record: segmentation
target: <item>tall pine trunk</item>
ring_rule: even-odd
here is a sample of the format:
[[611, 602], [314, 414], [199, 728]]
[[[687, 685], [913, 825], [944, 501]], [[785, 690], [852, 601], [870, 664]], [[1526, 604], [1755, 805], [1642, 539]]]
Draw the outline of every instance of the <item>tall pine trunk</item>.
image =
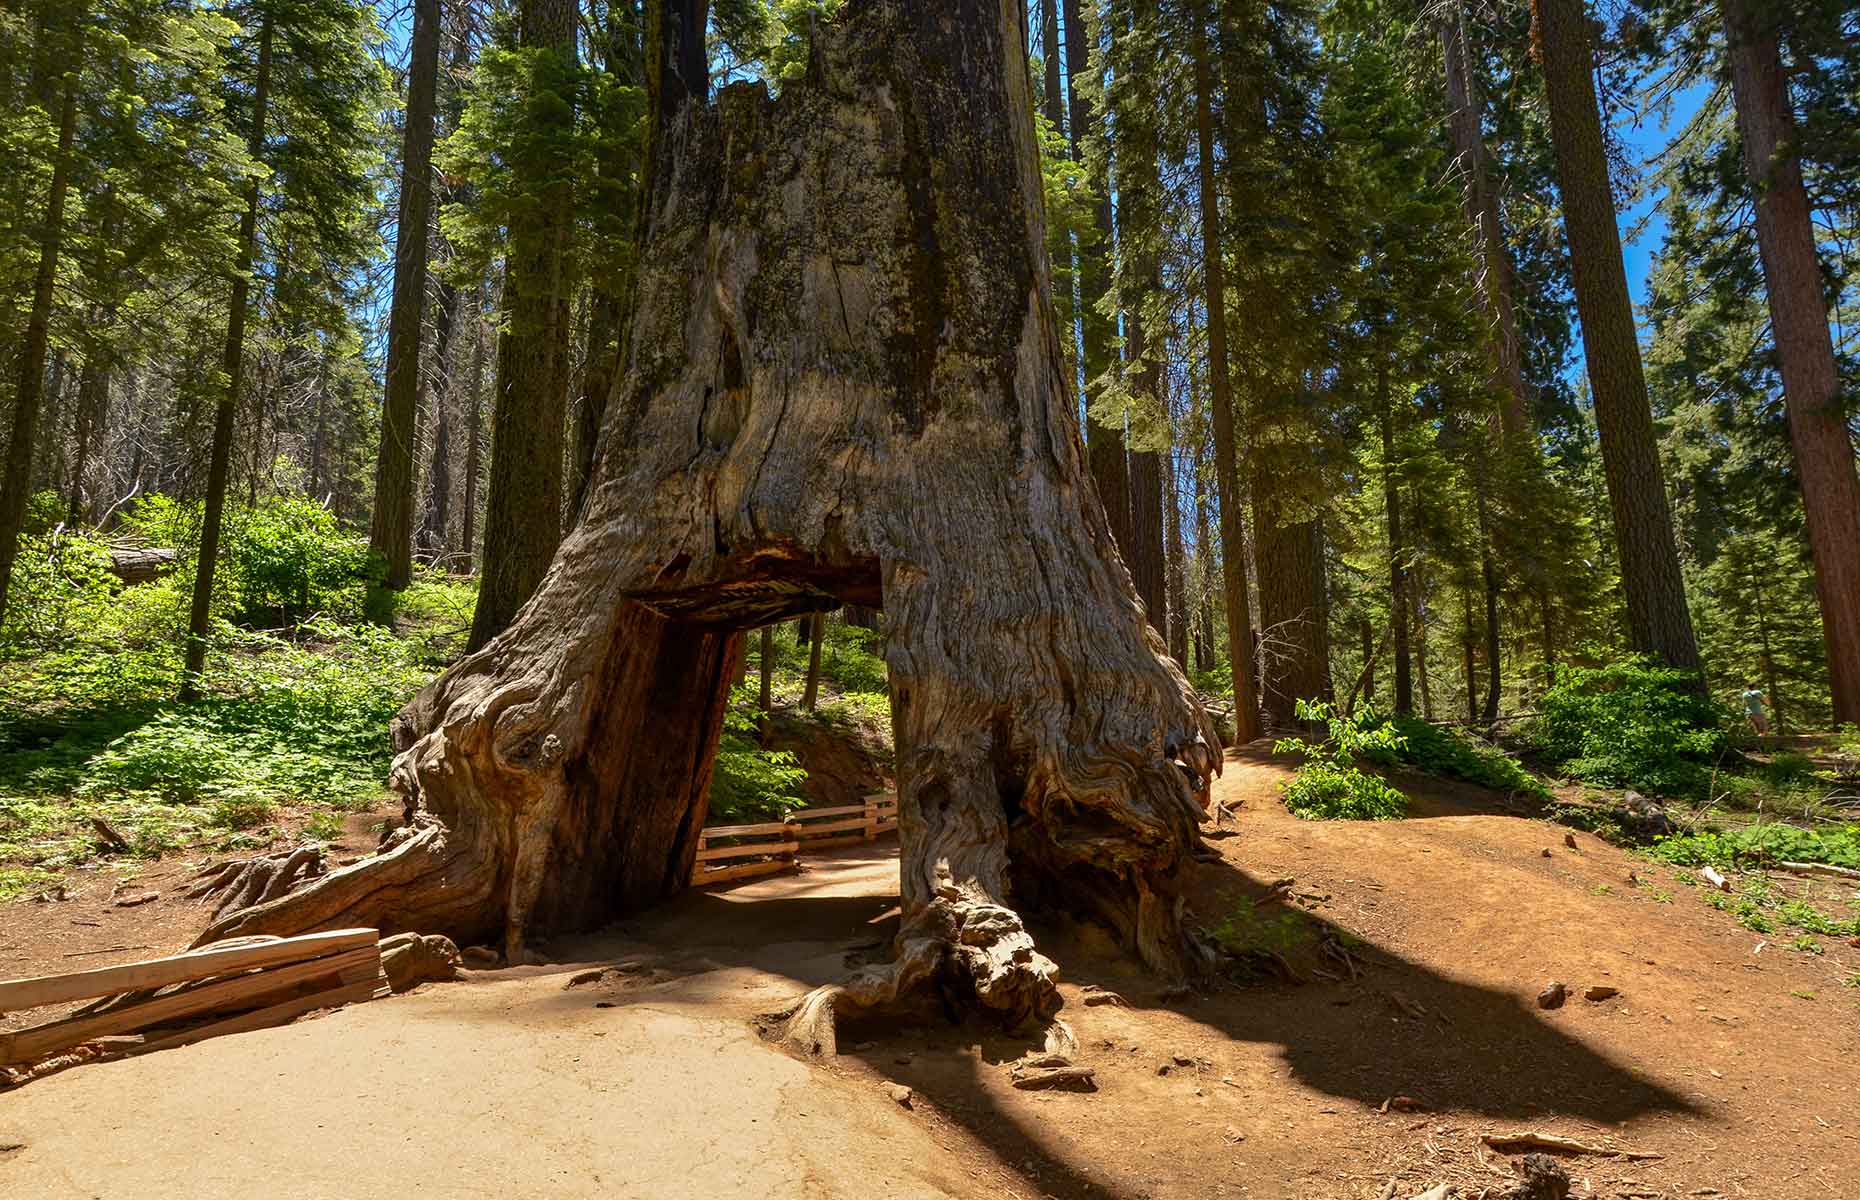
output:
[[[1108, 179], [1094, 210], [1093, 239], [1077, 246], [1077, 276], [1082, 373], [1088, 389], [1112, 367], [1116, 330], [1113, 321], [1099, 310], [1110, 287], [1113, 243], [1112, 184]], [[1111, 524], [1112, 534], [1127, 565], [1132, 561], [1133, 527], [1131, 487], [1122, 419], [1111, 425], [1088, 417], [1086, 432], [1091, 472]], [[1080, 85], [1091, 69], [1088, 30], [1079, 0], [1063, 0], [1065, 17], [1064, 35], [1069, 96], [1069, 132], [1073, 160], [1084, 163], [1087, 143], [1099, 136], [1097, 116]]]
[[[215, 421], [195, 582], [191, 601], [181, 698], [185, 701], [197, 700], [202, 685], [211, 615], [211, 604], [229, 475], [235, 419], [244, 377], [245, 334], [256, 249], [260, 184], [256, 178], [248, 183], [242, 216], [221, 370], [225, 383], [215, 406]], [[273, 17], [268, 8], [262, 17], [248, 150], [257, 159], [263, 149], [273, 60]]]
[[[32, 307], [23, 344], [19, 352], [11, 428], [4, 479], [0, 484], [0, 620], [4, 620], [8, 594], [32, 482], [32, 455], [43, 392], [50, 322], [59, 257], [63, 249], [64, 218], [81, 81], [76, 65], [65, 77], [61, 93], [58, 142], [42, 228]], [[50, 23], [41, 26], [42, 36], [51, 37]]]
[[1585, 357], [1611, 505], [1632, 647], [1670, 666], [1696, 670], [1700, 665], [1658, 452], [1623, 260], [1594, 77], [1594, 45], [1585, 0], [1533, 0], [1537, 44], [1545, 79], [1555, 159]]
[[1830, 676], [1835, 724], [1860, 724], [1860, 481], [1856, 478], [1854, 449], [1842, 401], [1809, 202], [1794, 148], [1795, 124], [1776, 30], [1765, 26], [1751, 0], [1722, 0], [1736, 109], [1745, 167], [1756, 192], [1756, 225], [1788, 421], [1802, 495]]
[[1225, 289], [1221, 234], [1215, 174], [1212, 103], [1212, 73], [1205, 29], [1206, 11], [1197, 7], [1194, 40], [1199, 201], [1208, 345], [1208, 367], [1215, 446], [1216, 492], [1219, 501], [1223, 581], [1235, 704], [1235, 738], [1240, 745], [1261, 737], [1253, 632], [1247, 577], [1234, 408], [1226, 340]]
[[1379, 338], [1376, 343], [1379, 426], [1381, 438], [1386, 529], [1389, 554], [1390, 600], [1389, 604], [1393, 661], [1393, 705], [1397, 715], [1411, 715], [1414, 710], [1414, 699], [1410, 636], [1409, 584], [1401, 491], [1395, 450], [1393, 402], [1390, 394], [1388, 352]]
[[1491, 360], [1491, 386], [1497, 398], [1502, 434], [1508, 447], [1527, 434], [1529, 429], [1514, 297], [1514, 275], [1499, 215], [1497, 192], [1491, 179], [1490, 157], [1482, 130], [1482, 108], [1465, 35], [1463, 13], [1455, 1], [1440, 15], [1439, 32], [1442, 45], [1448, 116], [1448, 133], [1461, 179], [1463, 212], [1478, 244], [1475, 289], [1485, 324], [1487, 349]]
[[431, 217], [432, 173], [440, 35], [440, 0], [414, 0], [392, 302], [389, 317], [385, 394], [370, 532], [370, 550], [385, 565], [384, 586], [391, 591], [403, 591], [411, 582], [415, 499], [414, 461], [428, 262], [428, 228]]
[[472, 305], [473, 347], [468, 399], [466, 407], [466, 455], [462, 502], [462, 525], [461, 546], [468, 572], [475, 572], [478, 564], [477, 527], [479, 481], [482, 471], [483, 388], [487, 338], [483, 309], [483, 288], [481, 284], [473, 288]]
[[453, 397], [451, 351], [460, 299], [459, 289], [451, 282], [441, 282], [436, 320], [432, 369], [433, 441], [428, 473], [427, 490], [418, 538], [422, 551], [434, 562], [442, 562], [449, 551], [450, 506], [452, 483], [451, 411]]
[[521, 0], [520, 45], [534, 52], [521, 122], [527, 139], [542, 147], [525, 166], [529, 179], [542, 182], [533, 213], [511, 223], [503, 299], [505, 330], [498, 339], [490, 479], [480, 591], [468, 646], [479, 649], [505, 628], [543, 579], [562, 535], [569, 329], [568, 247], [572, 228], [571, 166], [566, 160], [574, 117], [572, 99], [578, 11], [575, 0]]

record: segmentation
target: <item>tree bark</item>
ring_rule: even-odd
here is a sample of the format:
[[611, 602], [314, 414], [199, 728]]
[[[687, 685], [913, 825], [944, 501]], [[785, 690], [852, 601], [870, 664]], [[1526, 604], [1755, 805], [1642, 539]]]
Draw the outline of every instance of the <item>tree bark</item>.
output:
[[[221, 371], [226, 381], [215, 407], [215, 422], [195, 583], [191, 600], [181, 699], [189, 702], [199, 697], [211, 624], [211, 603], [229, 474], [235, 419], [244, 377], [244, 344], [256, 243], [260, 187], [257, 178], [248, 183], [241, 221]], [[257, 159], [263, 150], [272, 67], [273, 17], [267, 8], [262, 18], [256, 71], [249, 152]]]
[[569, 335], [565, 273], [573, 218], [567, 140], [574, 119], [568, 74], [575, 58], [578, 6], [575, 0], [525, 0], [520, 4], [521, 46], [542, 52], [532, 60], [529, 94], [521, 118], [528, 139], [545, 146], [527, 166], [541, 188], [534, 213], [511, 224], [504, 289], [505, 330], [498, 338], [491, 472], [480, 590], [468, 647], [479, 650], [506, 626], [535, 591], [550, 564], [562, 534]]
[[1220, 510], [1223, 580], [1235, 703], [1235, 739], [1240, 745], [1261, 737], [1252, 625], [1246, 568], [1234, 411], [1226, 339], [1225, 289], [1215, 171], [1212, 110], [1212, 75], [1205, 29], [1205, 12], [1197, 8], [1194, 41], [1200, 220], [1208, 330], [1208, 367], [1215, 446], [1216, 489]]
[[439, 0], [414, 0], [398, 217], [396, 227], [394, 285], [389, 317], [385, 395], [370, 530], [370, 551], [385, 564], [384, 587], [390, 591], [403, 591], [411, 582], [415, 499], [414, 462], [421, 354], [428, 267], [428, 228], [431, 217], [432, 169], [441, 24]]
[[[32, 454], [43, 391], [50, 322], [58, 262], [63, 244], [65, 207], [81, 82], [75, 63], [63, 80], [56, 156], [47, 199], [31, 311], [24, 340], [18, 355], [18, 367], [4, 481], [0, 481], [0, 620], [4, 619], [8, 594], [30, 492], [32, 477]], [[50, 26], [41, 27], [49, 38]]]
[[1595, 85], [1591, 23], [1584, 0], [1533, 0], [1537, 45], [1545, 78], [1554, 152], [1576, 299], [1616, 536], [1632, 647], [1673, 667], [1696, 671], [1701, 663], [1689, 611], [1658, 452], [1620, 244]]
[[682, 885], [690, 872], [711, 758], [741, 631], [845, 602], [884, 606], [897, 749], [903, 918], [894, 961], [809, 996], [785, 1027], [796, 1044], [832, 1051], [835, 1014], [912, 1006], [939, 990], [1019, 1028], [1037, 1028], [1058, 1007], [1052, 964], [1037, 953], [1009, 901], [1097, 912], [1155, 969], [1179, 976], [1205, 960], [1181, 922], [1180, 887], [1196, 840], [1197, 788], [1218, 766], [1203, 713], [1143, 618], [1090, 481], [1051, 306], [1019, 0], [958, 0], [932, 8], [898, 0], [855, 0], [815, 33], [810, 71], [772, 100], [758, 83], [682, 103], [655, 144], [650, 228], [623, 381], [607, 416], [585, 520], [567, 536], [540, 591], [507, 631], [434, 682], [397, 720], [395, 780], [414, 816], [389, 852], [214, 924], [204, 938], [342, 922], [502, 935], [512, 959], [530, 934], [597, 923]]
[[1163, 510], [1166, 535], [1166, 584], [1168, 623], [1167, 641], [1170, 656], [1185, 669], [1189, 661], [1188, 652], [1190, 615], [1187, 604], [1186, 556], [1181, 527], [1180, 492], [1178, 484], [1172, 436], [1170, 449], [1159, 456], [1164, 473]]
[[1854, 449], [1843, 406], [1810, 207], [1795, 147], [1795, 122], [1776, 30], [1764, 24], [1749, 0], [1722, 0], [1734, 97], [1745, 166], [1756, 193], [1756, 226], [1789, 428], [1802, 495], [1828, 662], [1835, 724], [1860, 724], [1860, 479], [1856, 478]]
[[1260, 561], [1273, 567], [1259, 573], [1260, 620], [1262, 629], [1261, 698], [1268, 728], [1289, 729], [1297, 725], [1296, 701], [1322, 699], [1328, 688], [1328, 637], [1323, 612], [1324, 574], [1321, 525], [1317, 520], [1284, 522], [1272, 496], [1274, 489], [1256, 488], [1254, 507]]
[[1060, 0], [1040, 0], [1043, 71], [1043, 112], [1054, 131], [1063, 132], [1065, 128], [1065, 109], [1061, 71], [1061, 55], [1057, 6]]

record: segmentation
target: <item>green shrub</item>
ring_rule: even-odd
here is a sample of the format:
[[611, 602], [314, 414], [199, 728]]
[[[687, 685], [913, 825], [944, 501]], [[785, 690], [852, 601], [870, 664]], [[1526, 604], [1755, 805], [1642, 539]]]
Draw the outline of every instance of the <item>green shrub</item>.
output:
[[1702, 690], [1697, 674], [1636, 661], [1597, 668], [1562, 668], [1542, 702], [1542, 714], [1520, 730], [1520, 738], [1546, 761], [1576, 779], [1603, 785], [1624, 786], [1659, 795], [1701, 795], [1709, 779], [1708, 768], [1726, 749], [1725, 711]]
[[1342, 716], [1329, 703], [1299, 700], [1295, 710], [1302, 721], [1323, 723], [1328, 733], [1320, 743], [1300, 738], [1284, 738], [1275, 743], [1274, 753], [1298, 753], [1306, 762], [1283, 787], [1286, 806], [1294, 815], [1308, 819], [1391, 819], [1406, 815], [1407, 797], [1380, 778], [1354, 765], [1359, 754], [1371, 757], [1398, 756], [1404, 748], [1403, 736], [1370, 709], [1353, 716]]
[[733, 690], [720, 739], [710, 788], [709, 820], [716, 825], [779, 820], [805, 803], [799, 787], [807, 776], [793, 752], [761, 749], [756, 740], [759, 711], [754, 706], [753, 693], [747, 687]]
[[1784, 861], [1813, 862], [1860, 869], [1860, 825], [1812, 830], [1776, 822], [1764, 822], [1722, 831], [1708, 831], [1665, 838], [1656, 842], [1649, 852], [1656, 858], [1679, 866], [1759, 867]]
[[1409, 716], [1397, 716], [1388, 722], [1400, 736], [1402, 744], [1398, 751], [1383, 752], [1375, 758], [1390, 765], [1399, 762], [1433, 774], [1459, 779], [1495, 790], [1549, 799], [1550, 791], [1545, 784], [1502, 750], [1452, 729]]

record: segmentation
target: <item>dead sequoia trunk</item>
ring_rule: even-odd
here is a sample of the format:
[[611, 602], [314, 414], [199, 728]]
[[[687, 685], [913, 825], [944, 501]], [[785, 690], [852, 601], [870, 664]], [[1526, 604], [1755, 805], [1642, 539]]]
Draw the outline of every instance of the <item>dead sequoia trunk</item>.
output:
[[1179, 976], [1200, 954], [1182, 926], [1179, 884], [1196, 838], [1198, 783], [1219, 766], [1204, 713], [1144, 618], [1091, 483], [1051, 306], [1020, 6], [1015, 0], [862, 0], [816, 34], [809, 71], [773, 101], [761, 85], [731, 85], [707, 106], [700, 88], [654, 139], [650, 212], [626, 371], [607, 412], [584, 520], [564, 541], [541, 588], [507, 631], [435, 682], [397, 719], [394, 779], [412, 818], [385, 853], [215, 923], [204, 938], [349, 923], [501, 937], [514, 958], [526, 936], [590, 925], [685, 884], [740, 631], [845, 603], [884, 607], [897, 745], [904, 919], [894, 961], [809, 996], [787, 1028], [796, 1043], [831, 1051], [833, 1014], [905, 1003], [929, 981], [1016, 1026], [1036, 1025], [1058, 1008], [1052, 965], [1035, 951], [1012, 904], [1046, 898], [1103, 916], [1152, 967]]

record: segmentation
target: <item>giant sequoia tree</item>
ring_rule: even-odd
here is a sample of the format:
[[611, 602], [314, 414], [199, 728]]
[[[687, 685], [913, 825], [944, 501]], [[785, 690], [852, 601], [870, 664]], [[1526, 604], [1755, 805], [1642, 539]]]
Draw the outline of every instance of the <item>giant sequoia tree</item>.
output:
[[1037, 1026], [1057, 1008], [1051, 964], [1035, 951], [1015, 908], [1050, 898], [1101, 915], [1154, 969], [1181, 975], [1199, 960], [1181, 921], [1179, 885], [1196, 839], [1196, 790], [1219, 765], [1204, 715], [1143, 615], [1091, 481], [1051, 303], [1020, 0], [853, 0], [815, 35], [808, 69], [774, 100], [760, 84], [733, 84], [712, 100], [702, 77], [702, 4], [652, 4], [648, 63], [655, 110], [648, 160], [650, 210], [624, 373], [606, 413], [582, 522], [567, 536], [537, 594], [503, 634], [432, 684], [396, 720], [394, 782], [410, 813], [384, 853], [217, 922], [203, 938], [359, 923], [500, 938], [513, 959], [535, 933], [591, 925], [685, 884], [741, 630], [850, 603], [885, 607], [899, 782], [903, 922], [894, 961], [809, 997], [789, 1028], [797, 1042], [831, 1049], [833, 1013], [891, 1005], [930, 981], [1019, 1027]]

